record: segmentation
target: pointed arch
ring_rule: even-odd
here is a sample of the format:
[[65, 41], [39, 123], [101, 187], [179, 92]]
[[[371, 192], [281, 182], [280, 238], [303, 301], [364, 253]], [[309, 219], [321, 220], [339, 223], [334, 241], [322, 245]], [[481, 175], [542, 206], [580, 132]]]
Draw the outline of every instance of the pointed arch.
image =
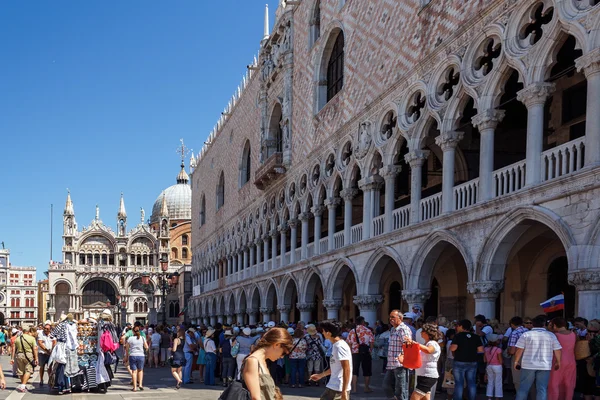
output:
[[329, 277], [326, 284], [326, 292], [331, 299], [342, 299], [343, 285], [345, 275], [340, 273], [346, 268], [347, 268], [354, 278], [357, 288], [361, 286], [361, 282], [358, 278], [358, 274], [355, 266], [349, 258], [341, 257], [334, 265], [329, 274]]
[[315, 114], [324, 107], [335, 95], [341, 91], [344, 81], [344, 56], [346, 40], [342, 24], [338, 21], [333, 21], [326, 35], [327, 39], [323, 44], [315, 70], [316, 74], [315, 81], [316, 86], [315, 95]]
[[224, 171], [221, 171], [220, 173], [218, 182], [216, 190], [216, 208], [217, 212], [224, 204], [225, 200], [225, 184]]
[[239, 167], [239, 188], [243, 187], [247, 183], [251, 180], [251, 152], [250, 141], [246, 139], [242, 152]]
[[385, 265], [382, 265], [381, 261], [385, 259], [390, 259], [396, 263], [402, 276], [402, 281], [406, 283], [408, 271], [406, 265], [403, 263], [402, 258], [394, 248], [387, 246], [384, 247], [381, 247], [374, 251], [365, 265], [366, 267], [362, 273], [360, 290], [359, 294], [378, 294], [380, 279]]

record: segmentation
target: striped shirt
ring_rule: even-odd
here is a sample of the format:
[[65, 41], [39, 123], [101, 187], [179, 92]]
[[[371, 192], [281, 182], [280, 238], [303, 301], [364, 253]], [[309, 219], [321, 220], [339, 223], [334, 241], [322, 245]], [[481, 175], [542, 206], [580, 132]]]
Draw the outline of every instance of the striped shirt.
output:
[[405, 323], [401, 323], [398, 327], [390, 329], [389, 343], [388, 350], [388, 355], [386, 369], [391, 370], [404, 366], [397, 360], [398, 355], [403, 353], [402, 345], [404, 342], [404, 337], [412, 337], [412, 332], [409, 327]]
[[509, 338], [508, 342], [508, 346], [510, 347], [512, 346], [516, 346], [517, 342], [519, 339], [523, 334], [523, 333], [528, 332], [528, 329], [522, 326], [521, 326], [516, 329], [512, 331], [512, 333]]
[[516, 347], [524, 349], [522, 357], [520, 362], [523, 369], [532, 370], [552, 370], [553, 350], [559, 350], [562, 348], [555, 335], [543, 328], [534, 328], [530, 331], [523, 333], [517, 342]]

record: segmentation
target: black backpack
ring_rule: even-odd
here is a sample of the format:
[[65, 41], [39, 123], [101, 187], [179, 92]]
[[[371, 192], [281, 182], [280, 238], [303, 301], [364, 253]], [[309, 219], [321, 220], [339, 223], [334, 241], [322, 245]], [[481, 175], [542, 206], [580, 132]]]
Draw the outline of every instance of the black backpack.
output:
[[249, 392], [245, 387], [245, 385], [241, 382], [233, 381], [221, 395], [217, 400], [252, 400]]

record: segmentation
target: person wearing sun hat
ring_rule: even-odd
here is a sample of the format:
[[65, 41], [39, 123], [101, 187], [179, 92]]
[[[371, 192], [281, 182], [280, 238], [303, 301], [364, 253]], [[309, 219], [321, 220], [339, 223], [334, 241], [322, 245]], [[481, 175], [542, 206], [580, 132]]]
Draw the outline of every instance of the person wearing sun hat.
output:
[[252, 351], [254, 345], [259, 338], [259, 337], [252, 336], [252, 330], [248, 327], [244, 327], [241, 332], [241, 335], [238, 335], [236, 339], [239, 344], [239, 349], [238, 353], [236, 357], [237, 367], [237, 380], [240, 380], [241, 369], [243, 361]]
[[217, 349], [213, 337], [216, 331], [213, 328], [209, 328], [206, 333], [204, 339], [203, 345], [205, 352], [205, 359], [206, 363], [204, 377], [204, 381], [205, 385], [215, 386], [215, 373], [217, 361]]
[[[307, 333], [305, 337], [307, 345], [307, 367], [308, 375], [319, 374], [323, 371], [323, 366], [325, 354], [323, 347], [323, 343], [321, 338], [317, 331], [315, 324], [310, 324], [306, 326]], [[314, 385], [319, 386], [319, 381], [316, 381]], [[310, 380], [308, 385], [311, 385]]]

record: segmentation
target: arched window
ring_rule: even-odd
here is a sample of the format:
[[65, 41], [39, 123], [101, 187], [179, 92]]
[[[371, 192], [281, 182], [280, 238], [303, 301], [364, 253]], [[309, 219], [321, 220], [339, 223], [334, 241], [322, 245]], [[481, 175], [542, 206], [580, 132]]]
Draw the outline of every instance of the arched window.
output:
[[342, 89], [344, 80], [344, 34], [340, 31], [335, 41], [327, 66], [327, 101], [329, 101]]
[[182, 251], [182, 257], [183, 259], [187, 259], [188, 257], [188, 252], [187, 248], [183, 248]]
[[320, 35], [320, 22], [321, 18], [320, 5], [320, 0], [315, 0], [315, 4], [311, 18], [309, 22], [310, 28], [310, 46], [311, 48], [318, 39], [319, 39]]
[[250, 142], [247, 140], [245, 144], [244, 149], [242, 154], [242, 158], [240, 166], [240, 188], [244, 185], [251, 180], [251, 153]]
[[183, 236], [182, 234], [182, 245], [188, 245], [188, 235], [184, 234]]
[[200, 205], [199, 225], [201, 226], [205, 224], [206, 214], [206, 203], [204, 194], [202, 194]]
[[83, 289], [82, 304], [84, 306], [93, 304], [97, 302], [105, 303], [116, 304], [116, 298], [115, 291], [112, 285], [106, 281], [100, 280], [93, 280], [85, 285]]
[[173, 259], [177, 259], [178, 257], [178, 249], [174, 247], [173, 246], [172, 251], [171, 258]]
[[269, 121], [268, 138], [266, 142], [266, 149], [267, 153], [264, 158], [266, 160], [274, 154], [283, 152], [283, 135], [281, 123], [283, 118], [281, 105], [278, 102], [274, 107]]
[[216, 209], [219, 210], [224, 204], [225, 183], [224, 182], [224, 173], [222, 170], [221, 172], [216, 192]]

